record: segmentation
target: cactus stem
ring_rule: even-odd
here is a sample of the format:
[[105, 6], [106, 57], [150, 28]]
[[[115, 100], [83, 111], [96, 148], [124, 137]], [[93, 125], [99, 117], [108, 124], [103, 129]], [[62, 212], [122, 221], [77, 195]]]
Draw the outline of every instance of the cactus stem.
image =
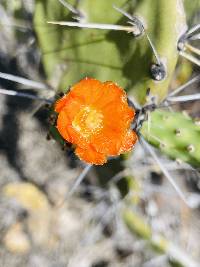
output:
[[[115, 6], [113, 6], [117, 11], [121, 13], [125, 16], [130, 19], [130, 21], [129, 23], [134, 26], [135, 25], [137, 26], [140, 31], [140, 35], [144, 32], [146, 36], [152, 50], [157, 62], [158, 63], [154, 65], [157, 66], [157, 75], [153, 76], [154, 79], [158, 81], [160, 81], [164, 79], [166, 75], [166, 70], [165, 72], [164, 66], [161, 62], [160, 58], [149, 36], [145, 30], [145, 28], [142, 22], [138, 18], [133, 16], [129, 14], [123, 10]], [[152, 70], [152, 74], [154, 73]], [[159, 69], [158, 67], [159, 65]], [[164, 76], [163, 74], [164, 72]]]
[[157, 62], [157, 64], [153, 64], [151, 67], [151, 71], [152, 77], [154, 80], [159, 81], [163, 80], [166, 76], [166, 71], [164, 66], [161, 61], [157, 51], [151, 40], [149, 36], [145, 30], [145, 28], [142, 22], [138, 18], [133, 16], [129, 14], [123, 10], [115, 6], [113, 6], [114, 8], [125, 16], [130, 19], [130, 21], [129, 23], [134, 26], [135, 25], [137, 26], [139, 31], [140, 31], [139, 35], [140, 35], [144, 32], [152, 50]]
[[163, 142], [162, 140], [155, 136], [149, 133], [148, 132], [148, 136], [154, 139], [159, 143], [161, 148], [164, 148], [166, 146]]
[[[140, 131], [140, 132], [146, 140], [154, 146], [161, 150], [161, 152], [165, 154], [174, 159], [179, 158], [184, 162], [188, 163], [198, 169], [200, 158], [199, 160], [198, 144], [199, 146], [200, 125], [199, 120], [196, 119], [197, 125], [193, 119], [185, 112], [175, 112], [160, 110], [156, 111], [151, 113], [151, 121], [152, 121], [150, 130], [149, 130], [147, 121], [146, 123], [145, 121]], [[167, 145], [164, 149], [160, 146], [160, 142], [152, 136], [155, 136]], [[165, 121], [163, 119], [164, 116], [168, 116], [170, 118]]]

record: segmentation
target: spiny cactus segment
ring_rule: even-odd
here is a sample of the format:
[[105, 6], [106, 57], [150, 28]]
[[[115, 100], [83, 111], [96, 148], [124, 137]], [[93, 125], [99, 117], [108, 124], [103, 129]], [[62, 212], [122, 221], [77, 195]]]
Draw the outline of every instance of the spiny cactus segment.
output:
[[184, 113], [158, 110], [151, 113], [149, 120], [144, 123], [141, 132], [147, 141], [156, 147], [160, 149], [160, 151], [167, 155], [173, 159], [177, 159], [190, 164], [195, 167], [198, 167], [200, 163], [200, 125], [198, 120], [194, 121], [188, 116]]
[[[44, 67], [49, 79], [58, 72], [58, 67], [64, 65], [64, 70], [58, 83], [60, 90], [65, 91], [67, 87], [75, 83], [82, 78], [86, 76], [93, 77], [101, 81], [111, 80], [129, 91], [136, 99], [141, 104], [145, 104], [147, 87], [151, 89], [151, 93], [159, 104], [167, 95], [168, 89], [178, 58], [177, 43], [180, 37], [186, 30], [185, 14], [183, 6], [183, 1], [167, 0], [141, 1], [114, 0], [110, 1], [104, 0], [99, 1], [87, 0], [80, 1], [76, 7], [85, 17], [79, 18], [79, 23], [83, 24], [90, 23], [122, 25], [126, 26], [132, 16], [142, 23], [142, 27], [144, 27], [144, 32], [142, 36], [137, 38], [132, 34], [126, 32], [110, 30], [69, 28], [69, 26], [52, 25], [45, 23], [48, 21], [66, 21], [74, 23], [74, 14], [63, 7], [59, 1], [49, 0], [43, 1], [37, 0], [35, 12], [35, 28], [42, 51]], [[113, 4], [121, 9], [113, 8]], [[122, 9], [127, 12], [121, 12]], [[161, 65], [163, 67], [160, 72]]]

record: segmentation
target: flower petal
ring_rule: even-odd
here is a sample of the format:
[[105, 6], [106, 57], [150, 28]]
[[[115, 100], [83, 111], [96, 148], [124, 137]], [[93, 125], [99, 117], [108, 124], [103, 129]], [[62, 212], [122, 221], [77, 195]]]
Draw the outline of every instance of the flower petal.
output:
[[66, 98], [65, 100], [65, 104], [63, 108], [62, 107], [62, 111], [64, 111], [65, 112], [67, 117], [68, 117], [70, 121], [72, 121], [76, 115], [80, 110], [83, 106], [81, 102], [78, 98], [74, 97], [72, 97], [71, 93], [69, 93]]
[[71, 138], [71, 142], [84, 149], [88, 148], [89, 143], [87, 139], [83, 137], [80, 133], [75, 130], [72, 125], [68, 125], [67, 129], [69, 134]]
[[66, 104], [66, 103], [68, 100], [68, 95], [66, 95], [64, 96], [56, 101], [56, 102], [54, 106], [54, 110], [58, 113], [63, 109]]
[[121, 152], [122, 143], [124, 143], [124, 137], [130, 126], [130, 124], [134, 117], [134, 110], [127, 106], [129, 105], [114, 103], [116, 102], [112, 102], [112, 103], [102, 110], [104, 118], [104, 123], [103, 121], [104, 126], [102, 130], [97, 134], [93, 136], [92, 136], [90, 141], [91, 143], [98, 152], [103, 153], [114, 156], [119, 155]]
[[69, 142], [75, 144], [79, 145], [80, 147], [84, 147], [88, 146], [88, 142], [80, 135], [80, 133], [75, 130], [72, 125], [72, 122], [74, 118], [79, 111], [81, 106], [79, 102], [78, 102], [72, 98], [69, 97], [65, 106], [61, 111], [58, 116], [57, 123], [57, 128], [60, 133], [63, 137], [65, 139]]
[[113, 102], [111, 103], [103, 109], [104, 121], [104, 125], [112, 129], [118, 130], [119, 131], [121, 130], [122, 132], [130, 126], [130, 124], [134, 117], [134, 113], [133, 109], [124, 104], [116, 102]]
[[108, 81], [109, 82], [104, 82], [102, 88], [102, 93], [101, 97], [98, 102], [95, 103], [95, 106], [99, 108], [103, 108], [109, 105], [110, 103], [115, 102], [125, 103], [127, 100], [126, 94], [124, 90], [116, 84], [112, 82]]
[[99, 81], [95, 79], [86, 77], [86, 78], [82, 80], [71, 88], [71, 95], [77, 97], [82, 100], [84, 104], [90, 103], [89, 104], [91, 105], [96, 102], [100, 100], [102, 93], [103, 95], [102, 85], [103, 84]]
[[121, 136], [123, 136], [124, 135], [120, 132], [115, 131], [111, 129], [103, 129], [103, 131], [97, 135], [93, 136], [90, 141], [94, 148], [100, 153], [106, 153], [104, 154], [115, 156], [120, 154], [120, 150], [122, 141], [121, 140]]
[[66, 110], [62, 110], [59, 114], [58, 116], [57, 123], [57, 128], [62, 137], [69, 142], [72, 143], [72, 140], [70, 135], [68, 131], [68, 127], [70, 124], [71, 123], [65, 111]]
[[88, 149], [83, 149], [79, 147], [76, 148], [75, 153], [80, 159], [90, 164], [101, 165], [103, 165], [107, 160], [105, 154], [99, 153], [96, 151], [90, 146]]
[[138, 138], [136, 133], [134, 131], [131, 130], [127, 131], [127, 132], [122, 141], [121, 147], [120, 150], [120, 154], [123, 153], [125, 153], [131, 150], [136, 142], [137, 142]]

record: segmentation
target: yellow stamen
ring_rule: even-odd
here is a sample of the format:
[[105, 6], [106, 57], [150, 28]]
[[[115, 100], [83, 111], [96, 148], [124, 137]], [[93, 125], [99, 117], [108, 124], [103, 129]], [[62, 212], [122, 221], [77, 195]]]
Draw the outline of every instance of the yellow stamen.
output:
[[103, 116], [102, 112], [97, 110], [92, 107], [87, 106], [83, 108], [82, 108], [79, 112], [75, 117], [72, 123], [73, 128], [80, 133], [83, 137], [88, 138], [95, 133], [97, 133], [103, 126]]

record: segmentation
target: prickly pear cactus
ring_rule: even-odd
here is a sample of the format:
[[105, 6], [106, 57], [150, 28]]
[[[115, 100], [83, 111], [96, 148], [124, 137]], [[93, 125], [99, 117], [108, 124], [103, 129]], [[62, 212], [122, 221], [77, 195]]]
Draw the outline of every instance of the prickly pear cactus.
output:
[[[64, 70], [59, 81], [59, 89], [66, 91], [69, 86], [75, 83], [82, 78], [86, 76], [90, 76], [103, 81], [110, 80], [116, 81], [116, 77], [118, 77], [124, 87], [127, 83], [127, 80], [123, 74], [123, 61], [125, 61], [122, 53], [121, 56], [117, 45], [123, 37], [117, 33], [113, 35], [106, 31], [77, 29], [62, 27], [58, 25], [50, 25], [45, 22], [54, 20], [73, 21], [73, 14], [61, 5], [59, 1], [49, 0], [44, 1], [36, 0], [35, 23], [35, 27], [42, 52], [42, 56], [45, 70], [49, 80], [54, 76], [59, 66], [63, 66]], [[106, 1], [92, 1], [84, 0], [76, 7], [83, 13], [84, 17], [82, 21], [102, 23], [116, 23], [121, 20], [122, 15], [113, 9], [112, 4], [114, 3], [118, 6], [123, 6], [128, 0]], [[131, 52], [128, 48], [127, 35], [123, 34], [124, 39], [122, 42], [127, 58], [131, 57]], [[77, 1], [67, 1], [72, 4]]]
[[151, 113], [150, 120], [149, 122], [144, 122], [141, 132], [145, 138], [147, 140], [153, 145], [169, 156], [173, 159], [177, 159], [188, 163], [195, 167], [200, 167], [200, 126], [199, 121], [193, 121], [190, 117], [183, 113], [176, 112], [162, 111], [156, 111]]
[[[145, 31], [139, 38], [125, 32], [106, 30], [71, 28], [63, 26], [47, 24], [47, 21], [76, 21], [74, 14], [63, 6], [59, 1], [49, 0], [36, 0], [36, 5], [34, 22], [35, 28], [42, 53], [43, 65], [50, 84], [56, 77], [58, 90], [65, 92], [70, 86], [86, 76], [93, 77], [102, 81], [111, 80], [117, 83], [128, 91], [129, 95], [133, 95], [139, 104], [143, 105], [147, 102], [146, 93], [150, 88], [150, 95], [154, 97], [156, 103], [160, 103], [167, 95], [169, 86], [173, 76], [179, 55], [178, 56], [177, 43], [179, 38], [187, 29], [186, 22], [186, 18], [182, 0], [158, 0], [150, 1], [146, 0], [142, 1], [114, 0], [110, 1], [104, 0], [99, 1], [87, 0], [78, 1], [72, 0], [68, 2], [80, 11], [80, 16], [79, 21], [83, 23], [103, 23], [121, 25], [126, 25], [128, 19], [112, 7], [114, 5], [137, 17], [143, 23]], [[179, 113], [172, 113], [161, 111], [152, 112], [150, 127], [145, 123], [142, 129], [142, 133], [147, 140], [153, 145], [160, 149], [164, 153], [175, 159], [180, 159], [195, 166], [199, 166], [200, 156], [198, 145], [199, 131], [199, 127], [191, 120]], [[157, 64], [156, 59], [147, 37], [147, 33], [151, 40], [165, 69], [165, 77], [160, 81], [156, 81], [152, 76], [151, 70], [152, 64]], [[187, 0], [184, 3], [189, 10], [190, 16], [198, 3]], [[179, 125], [180, 129], [176, 127]]]
[[[144, 105], [146, 98], [147, 87], [151, 89], [151, 94], [155, 96], [159, 103], [166, 96], [168, 89], [178, 58], [177, 45], [178, 38], [186, 29], [185, 15], [182, 1], [178, 0], [134, 1], [120, 0], [114, 0], [110, 1], [104, 0], [99, 1], [87, 0], [80, 1], [76, 7], [83, 14], [82, 22], [101, 23], [108, 23], [125, 25], [128, 19], [113, 8], [113, 5], [119, 7], [136, 16], [141, 20], [157, 51], [166, 70], [166, 78], [159, 82], [153, 80], [150, 74], [150, 70], [153, 63], [156, 63], [152, 50], [147, 39], [146, 34], [137, 39], [131, 34], [120, 32], [83, 29], [73, 29], [56, 25], [50, 25], [45, 22], [50, 21], [73, 21], [73, 15], [64, 8], [58, 1], [50, 0], [41, 1], [37, 0], [35, 14], [35, 27], [40, 45], [42, 49], [44, 66], [46, 72], [49, 79], [51, 79], [59, 65], [64, 65], [64, 70], [59, 83], [60, 89], [66, 91], [67, 87], [86, 76], [91, 76], [102, 81], [111, 80], [118, 83], [136, 97], [137, 101]], [[72, 4], [77, 1], [67, 1]]]

